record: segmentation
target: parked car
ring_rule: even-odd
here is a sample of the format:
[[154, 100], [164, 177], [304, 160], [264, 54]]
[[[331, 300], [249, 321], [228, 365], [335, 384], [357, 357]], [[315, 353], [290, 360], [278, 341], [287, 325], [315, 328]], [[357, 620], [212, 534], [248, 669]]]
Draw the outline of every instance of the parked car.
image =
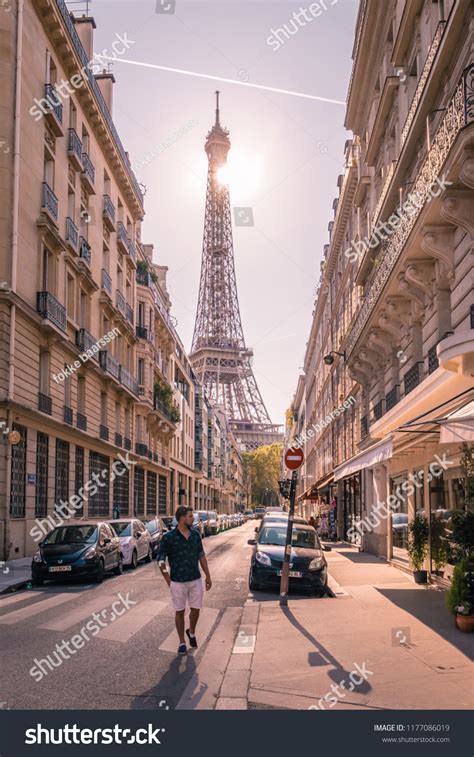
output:
[[161, 524], [162, 522], [163, 532], [173, 530], [171, 529], [175, 527], [172, 522], [176, 523], [175, 517], [171, 516], [160, 516]]
[[118, 575], [122, 574], [123, 567], [123, 561], [120, 541], [113, 529], [105, 522], [95, 522], [89, 523], [81, 521], [77, 523], [69, 521], [67, 525], [55, 527], [39, 544], [37, 551], [33, 557], [31, 567], [33, 584], [38, 586], [48, 579], [65, 579], [73, 577], [84, 577], [91, 578], [98, 583], [102, 582], [106, 572], [113, 570]]
[[193, 517], [193, 525], [192, 527], [196, 529], [199, 533], [202, 539], [206, 536], [205, 530], [205, 523], [198, 512], [194, 512]]
[[198, 510], [196, 512], [204, 523], [205, 535], [208, 536], [213, 535], [217, 533], [217, 511], [204, 511]]
[[265, 508], [263, 507], [256, 507], [255, 510], [255, 518], [260, 519], [265, 515]]
[[229, 528], [230, 524], [229, 518], [230, 517], [225, 514], [218, 514], [217, 517], [217, 531], [220, 532], [226, 531]]
[[152, 547], [150, 534], [142, 521], [136, 518], [130, 518], [111, 521], [110, 523], [120, 539], [123, 557], [123, 562], [124, 566], [128, 565], [135, 570], [139, 561], [143, 559], [147, 562], [151, 562], [153, 549]]
[[[322, 545], [316, 532], [313, 527], [297, 523], [292, 530], [292, 545], [290, 559], [290, 587], [307, 588], [321, 595], [325, 594], [327, 586], [327, 563], [323, 552], [331, 549]], [[255, 547], [252, 556], [249, 577], [249, 586], [250, 590], [256, 590], [264, 586], [279, 586], [283, 564], [286, 536], [286, 528], [284, 524], [275, 523], [264, 526], [256, 538], [247, 542]]]
[[249, 519], [253, 519], [255, 516], [255, 514], [253, 510], [247, 510], [246, 509], [245, 514], [248, 520]]
[[265, 512], [266, 514], [274, 512], [278, 512], [282, 513], [283, 512], [283, 508], [281, 507], [273, 506], [271, 507], [267, 507], [265, 508]]
[[[263, 527], [272, 524], [276, 524], [283, 525], [287, 526], [289, 517], [288, 513], [282, 513], [269, 513], [262, 519], [260, 523], [255, 529], [256, 533], [260, 532]], [[294, 524], [307, 525], [307, 521], [299, 516], [294, 516], [293, 521]]]
[[163, 527], [162, 522], [159, 517], [153, 517], [155, 518], [145, 519], [143, 521], [150, 536], [152, 549], [152, 556], [154, 559], [157, 555], [162, 536], [164, 531]]

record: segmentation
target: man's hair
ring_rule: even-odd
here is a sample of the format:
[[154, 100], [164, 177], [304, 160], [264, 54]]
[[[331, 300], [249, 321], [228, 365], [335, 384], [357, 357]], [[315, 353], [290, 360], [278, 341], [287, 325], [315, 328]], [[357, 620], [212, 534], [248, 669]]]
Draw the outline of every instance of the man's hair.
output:
[[176, 522], [177, 520], [178, 524], [181, 518], [186, 516], [188, 512], [193, 512], [193, 508], [188, 506], [179, 506], [176, 511], [175, 514]]

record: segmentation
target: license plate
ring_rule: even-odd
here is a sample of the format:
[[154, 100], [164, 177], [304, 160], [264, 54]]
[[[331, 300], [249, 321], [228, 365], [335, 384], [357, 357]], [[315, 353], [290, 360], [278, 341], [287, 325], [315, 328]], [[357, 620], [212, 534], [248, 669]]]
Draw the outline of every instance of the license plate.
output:
[[49, 572], [64, 572], [71, 571], [71, 566], [69, 565], [65, 565], [67, 566], [59, 566], [49, 567]]
[[[289, 577], [292, 578], [301, 578], [303, 574], [301, 573], [303, 572], [295, 571], [289, 571]], [[282, 574], [282, 570], [278, 571], [278, 576], [281, 576]]]

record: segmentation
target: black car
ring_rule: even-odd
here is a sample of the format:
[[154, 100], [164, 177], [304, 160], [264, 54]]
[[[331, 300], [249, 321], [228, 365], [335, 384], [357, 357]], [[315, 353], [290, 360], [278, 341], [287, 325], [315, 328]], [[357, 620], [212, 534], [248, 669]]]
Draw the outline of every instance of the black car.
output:
[[173, 529], [174, 527], [173, 521], [175, 520], [173, 516], [161, 516], [160, 518], [162, 526], [163, 532], [169, 531]]
[[120, 540], [109, 524], [104, 522], [95, 522], [87, 523], [81, 522], [76, 524], [72, 523], [54, 528], [38, 546], [38, 550], [32, 558], [32, 578], [34, 585], [42, 585], [45, 580], [62, 579], [73, 577], [88, 577], [101, 584], [106, 572], [113, 570], [116, 575], [121, 575], [123, 568]]
[[[310, 589], [323, 596], [326, 592], [327, 582], [327, 564], [323, 551], [329, 551], [330, 547], [323, 547], [314, 528], [308, 525], [297, 524], [292, 527], [292, 546], [290, 560], [290, 588], [301, 588]], [[280, 523], [274, 523], [263, 527], [256, 538], [247, 542], [254, 545], [249, 576], [249, 586], [252, 591], [265, 586], [279, 586], [283, 563], [287, 526]]]
[[145, 524], [146, 528], [149, 533], [151, 538], [152, 553], [153, 559], [157, 555], [163, 532], [163, 526], [159, 518], [155, 517], [148, 520], [142, 520]]

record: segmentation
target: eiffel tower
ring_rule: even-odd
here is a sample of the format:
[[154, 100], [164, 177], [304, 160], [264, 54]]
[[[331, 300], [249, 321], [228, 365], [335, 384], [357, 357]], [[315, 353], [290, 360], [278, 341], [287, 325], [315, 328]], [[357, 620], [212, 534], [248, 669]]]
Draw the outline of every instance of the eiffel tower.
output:
[[219, 179], [219, 171], [226, 163], [230, 146], [229, 131], [220, 125], [219, 92], [216, 92], [216, 105], [215, 124], [207, 135], [205, 148], [208, 158], [208, 171], [200, 286], [190, 359], [194, 370], [212, 404], [220, 406], [226, 414], [231, 430], [248, 451], [283, 439], [279, 425], [272, 424], [255, 380], [251, 364], [253, 353], [245, 344], [239, 308], [235, 272], [229, 186]]

